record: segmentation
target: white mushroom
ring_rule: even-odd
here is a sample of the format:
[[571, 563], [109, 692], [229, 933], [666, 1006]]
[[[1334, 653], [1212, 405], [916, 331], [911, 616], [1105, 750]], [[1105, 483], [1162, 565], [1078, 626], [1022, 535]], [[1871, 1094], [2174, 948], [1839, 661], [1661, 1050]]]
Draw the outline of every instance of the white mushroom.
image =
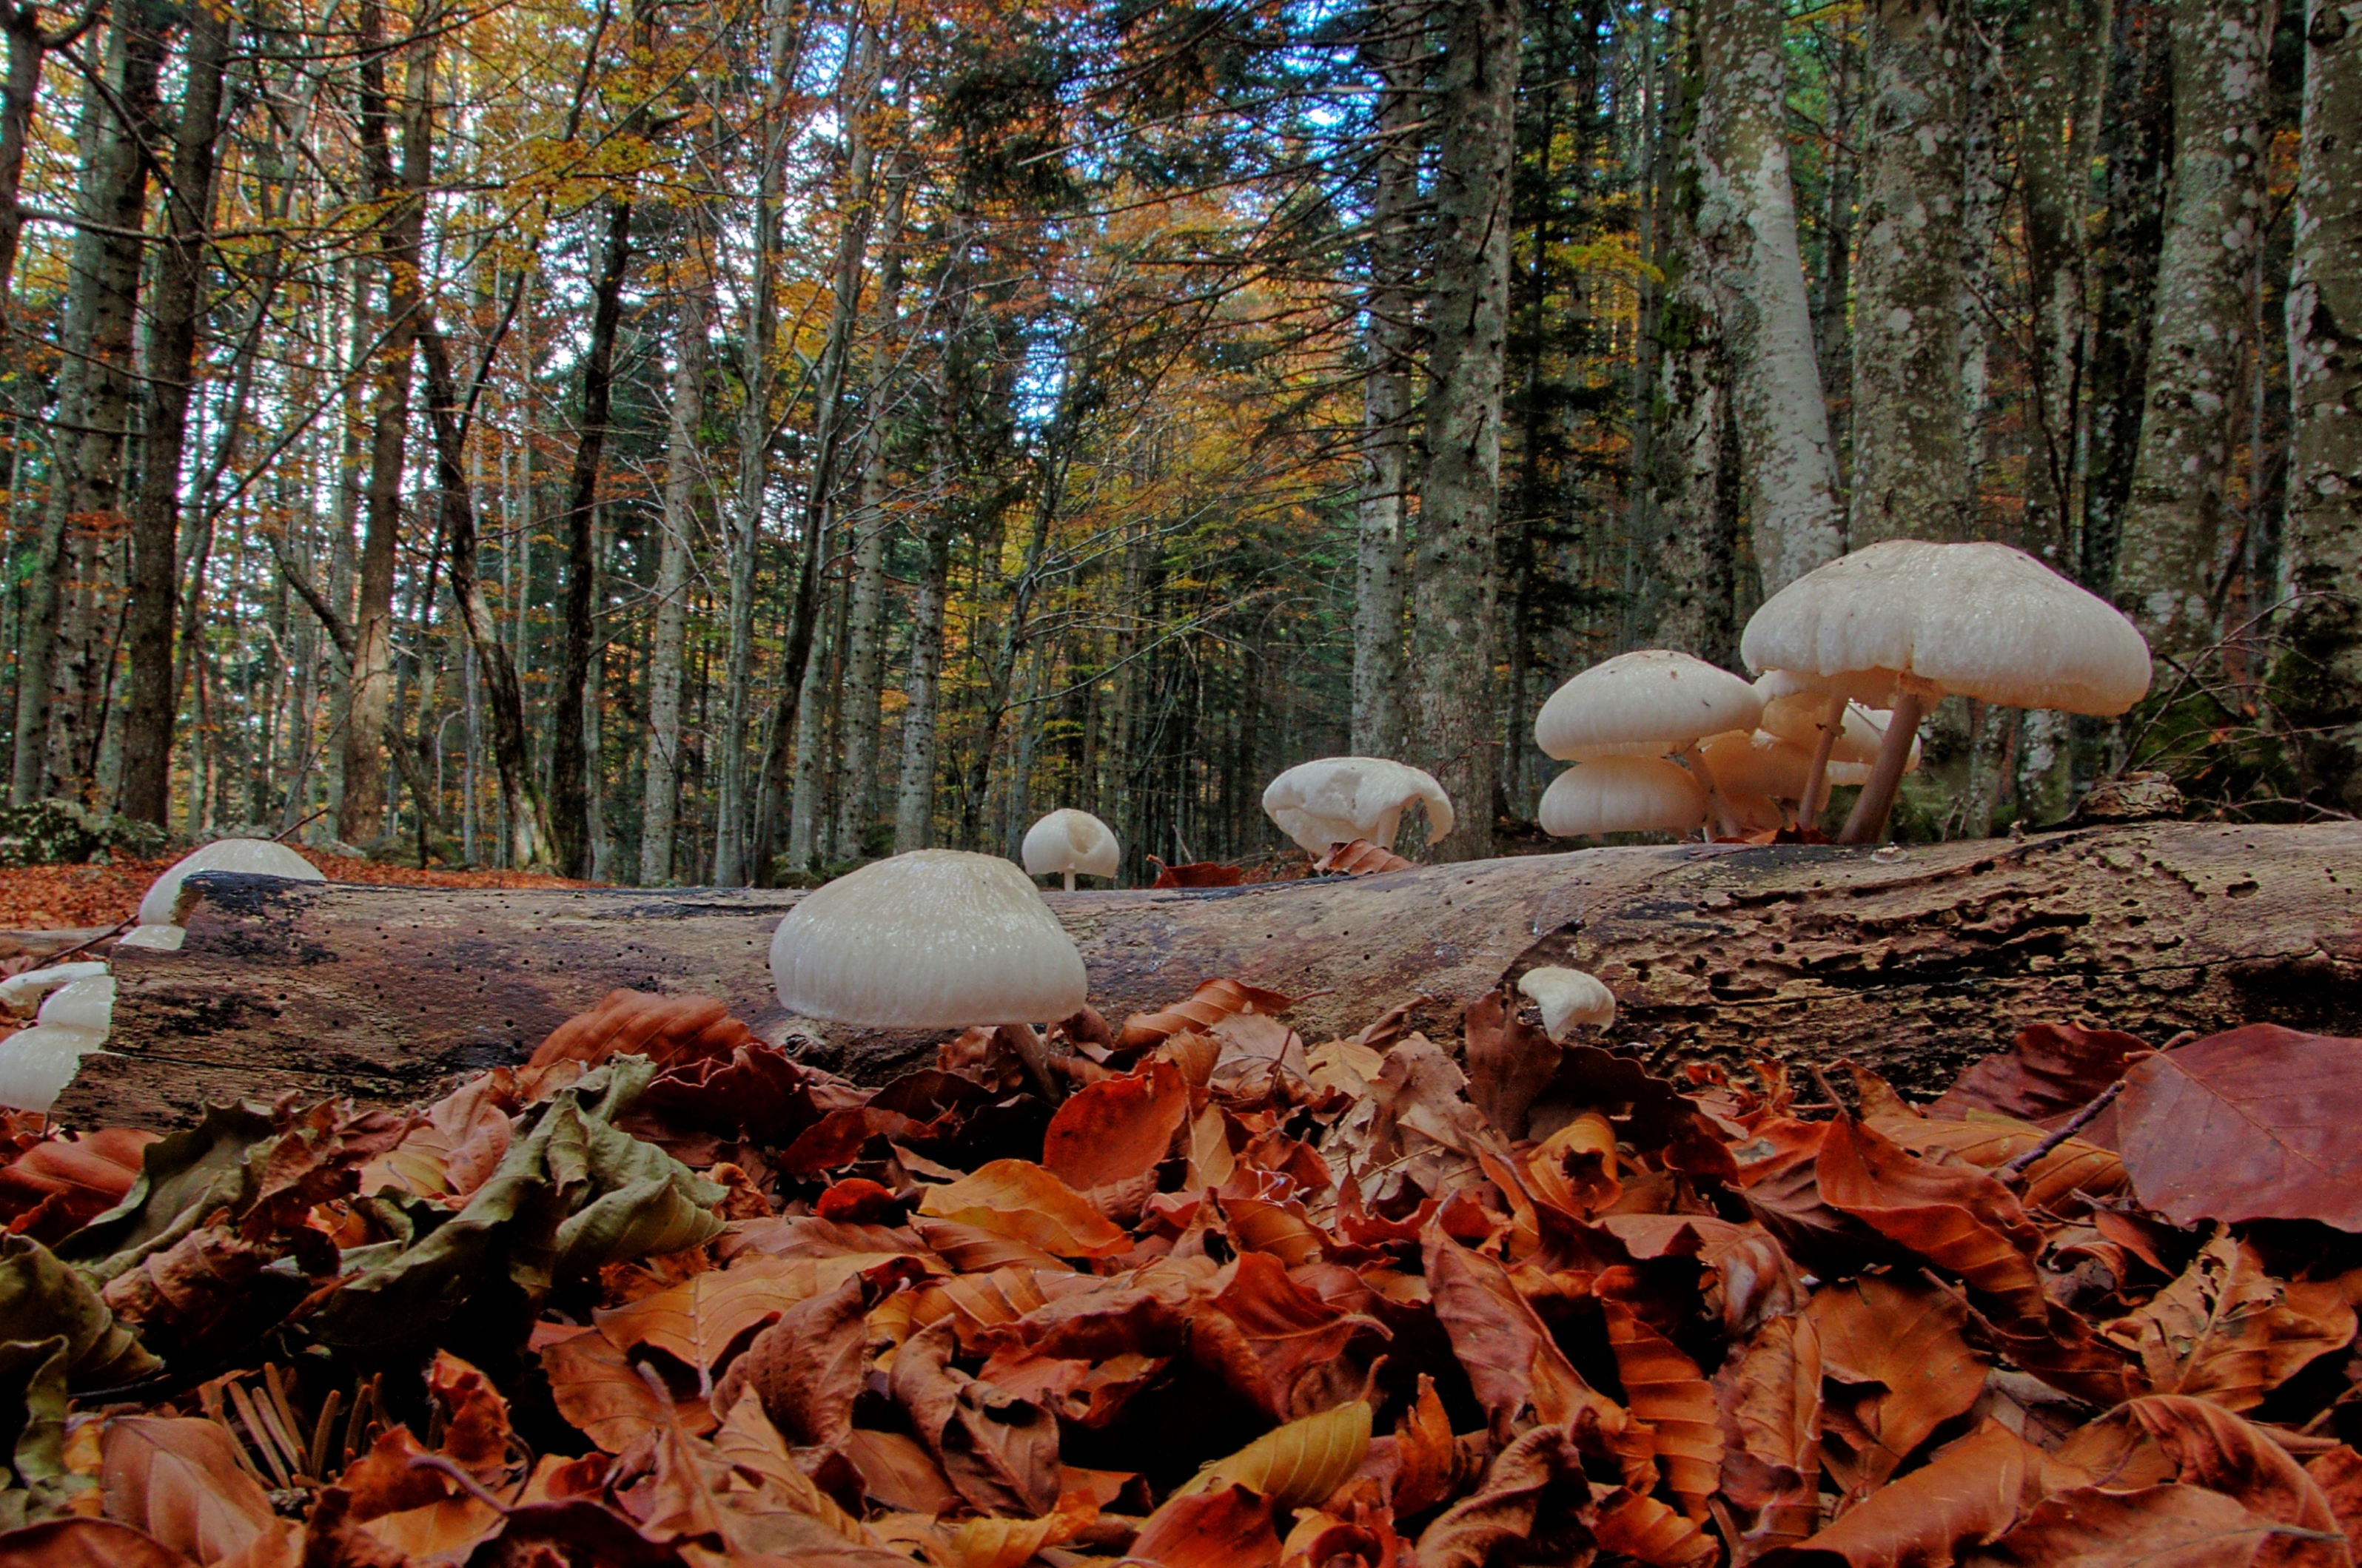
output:
[[74, 1076], [83, 1057], [104, 1047], [111, 1021], [115, 980], [103, 974], [74, 979], [54, 990], [41, 1004], [36, 1025], [0, 1040], [0, 1105], [46, 1113]]
[[1886, 541], [1840, 558], [1789, 584], [1759, 609], [1742, 635], [1741, 651], [1750, 668], [1792, 671], [1837, 696], [1893, 709], [1883, 744], [1839, 840], [1861, 844], [1881, 834], [1921, 718], [1939, 696], [1954, 693], [1995, 705], [2107, 716], [2124, 713], [2147, 692], [2151, 672], [2147, 643], [2123, 614], [2024, 553], [1998, 543]]
[[275, 841], [247, 839], [224, 839], [204, 845], [160, 874], [143, 896], [138, 911], [138, 925], [120, 940], [122, 946], [178, 950], [184, 938], [185, 903], [182, 885], [189, 875], [202, 872], [220, 872], [272, 876], [299, 881], [322, 881], [322, 873], [294, 850]]
[[790, 1011], [811, 1017], [877, 1027], [915, 1028], [1043, 1024], [1071, 1016], [1086, 1003], [1087, 980], [1079, 952], [1022, 871], [1007, 860], [961, 851], [930, 850], [907, 852], [863, 867], [808, 894], [781, 920], [770, 948], [770, 967], [780, 1001]]
[[1024, 868], [1028, 875], [1063, 874], [1065, 891], [1073, 892], [1076, 873], [1109, 878], [1116, 877], [1120, 861], [1120, 845], [1110, 828], [1096, 816], [1076, 808], [1059, 808], [1042, 817], [1028, 832], [1021, 848]]
[[[1811, 751], [1815, 770], [1801, 798], [1801, 817], [1807, 822], [1816, 820], [1825, 806], [1829, 784], [1861, 784], [1882, 747], [1890, 716], [1815, 685], [1813, 678], [1774, 669], [1757, 681], [1755, 688], [1766, 697], [1760, 729]], [[1904, 772], [1915, 771], [1920, 762], [1920, 743], [1915, 733]]]
[[1562, 967], [1541, 967], [1528, 970], [1518, 981], [1518, 991], [1539, 1006], [1547, 1036], [1554, 1042], [1562, 1041], [1575, 1025], [1604, 1028], [1612, 1023], [1616, 1014], [1616, 999], [1605, 984], [1587, 972]]
[[1542, 829], [1555, 837], [1595, 836], [1625, 831], [1686, 831], [1698, 828], [1705, 819], [1706, 797], [1697, 779], [1678, 764], [1661, 758], [1607, 757], [1580, 763], [1560, 774], [1544, 794], [1537, 813]]
[[1430, 844], [1449, 833], [1456, 820], [1452, 804], [1436, 778], [1425, 772], [1387, 759], [1337, 757], [1307, 762], [1286, 770], [1265, 787], [1263, 809], [1290, 839], [1316, 857], [1335, 844], [1358, 839], [1391, 850], [1402, 813], [1415, 801], [1425, 804]]
[[72, 962], [25, 971], [0, 981], [0, 1007], [14, 1016], [31, 1017], [46, 995], [61, 986], [109, 973], [107, 965], [104, 961], [88, 960]]
[[1726, 832], [1736, 828], [1735, 816], [1720, 798], [1716, 781], [1696, 758], [1695, 742], [1712, 735], [1755, 728], [1762, 702], [1749, 682], [1702, 660], [1671, 650], [1642, 650], [1616, 656], [1574, 675], [1551, 695], [1536, 716], [1535, 740], [1553, 758], [1584, 762], [1614, 756], [1646, 757], [1682, 756], [1695, 771]]

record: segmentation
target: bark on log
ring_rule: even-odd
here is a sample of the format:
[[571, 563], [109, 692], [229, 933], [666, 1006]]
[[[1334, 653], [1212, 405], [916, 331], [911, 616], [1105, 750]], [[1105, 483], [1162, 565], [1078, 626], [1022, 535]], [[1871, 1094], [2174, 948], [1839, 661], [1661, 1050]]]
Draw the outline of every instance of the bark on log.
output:
[[[1533, 963], [1567, 961], [1600, 975], [1622, 1002], [1612, 1036], [1664, 1065], [1693, 1056], [1860, 1059], [1910, 1089], [1930, 1091], [2034, 1021], [2100, 1021], [2154, 1039], [2252, 1020], [2362, 1034], [2362, 824], [2250, 827], [2166, 823], [1935, 846], [1616, 848], [1225, 890], [1047, 894], [1086, 956], [1095, 1003], [1114, 1021], [1224, 974], [1305, 997], [1289, 1020], [1312, 1041], [1360, 1028], [1389, 1005], [1422, 992], [1437, 999], [1423, 1026], [1451, 1038], [1459, 1004]], [[799, 1022], [779, 1010], [766, 970], [770, 930], [799, 894], [731, 890], [439, 891], [205, 876], [182, 951], [116, 950], [119, 989], [110, 1055], [90, 1057], [56, 1109], [71, 1124], [182, 1124], [209, 1101], [292, 1092], [407, 1102], [431, 1094], [457, 1075], [524, 1058], [553, 1025], [616, 986], [721, 995], [759, 1032], [828, 1067], [873, 1082], [930, 1051], [941, 1036], [889, 1035]]]

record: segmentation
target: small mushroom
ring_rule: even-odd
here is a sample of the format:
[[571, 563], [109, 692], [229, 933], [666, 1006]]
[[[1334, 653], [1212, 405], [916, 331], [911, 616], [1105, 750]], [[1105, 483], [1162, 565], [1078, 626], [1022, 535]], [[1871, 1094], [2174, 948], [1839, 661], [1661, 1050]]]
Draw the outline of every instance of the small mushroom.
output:
[[105, 974], [74, 979], [52, 991], [40, 1006], [35, 1025], [0, 1040], [0, 1105], [46, 1113], [75, 1075], [82, 1057], [104, 1047], [110, 1025], [116, 981]]
[[1698, 828], [1705, 820], [1707, 799], [1697, 779], [1677, 763], [1657, 757], [1610, 756], [1575, 764], [1558, 776], [1544, 794], [1537, 811], [1540, 827], [1554, 837], [1575, 837], [1655, 830], [1683, 832]]
[[1848, 554], [1791, 583], [1759, 609], [1742, 635], [1741, 652], [1750, 669], [1776, 669], [1808, 677], [1833, 696], [1893, 710], [1881, 749], [1839, 841], [1864, 844], [1881, 836], [1919, 725], [1932, 703], [1950, 693], [2004, 707], [2053, 709], [2103, 717], [2121, 714], [2146, 695], [2152, 674], [2147, 645], [2125, 616], [2021, 551], [1992, 542], [1949, 543], [1892, 540]]
[[1614, 995], [1603, 982], [1587, 972], [1562, 967], [1541, 967], [1529, 970], [1518, 981], [1518, 991], [1539, 1006], [1547, 1036], [1554, 1042], [1562, 1042], [1575, 1025], [1604, 1028], [1612, 1024], [1617, 1008]]
[[1263, 808], [1283, 833], [1309, 854], [1320, 856], [1335, 844], [1359, 839], [1390, 850], [1404, 811], [1415, 801], [1425, 804], [1430, 844], [1451, 832], [1456, 818], [1451, 802], [1437, 780], [1426, 772], [1385, 758], [1335, 757], [1298, 763], [1274, 779], [1264, 793]]
[[1695, 743], [1710, 736], [1755, 728], [1762, 702], [1749, 682], [1702, 660], [1671, 650], [1643, 650], [1615, 656], [1572, 677], [1548, 697], [1535, 718], [1535, 738], [1541, 750], [1554, 758], [1582, 762], [1617, 756], [1649, 758], [1679, 756], [1697, 776], [1724, 831], [1735, 831], [1737, 819], [1721, 797], [1716, 780], [1698, 757]]
[[294, 850], [276, 841], [247, 839], [222, 839], [200, 847], [162, 872], [144, 894], [138, 910], [138, 925], [119, 941], [122, 946], [179, 950], [185, 938], [186, 904], [182, 885], [189, 875], [202, 872], [220, 872], [272, 876], [299, 881], [322, 881], [322, 873]]
[[1113, 879], [1119, 871], [1120, 845], [1110, 828], [1096, 816], [1077, 808], [1061, 808], [1046, 815], [1033, 825], [1023, 840], [1021, 853], [1025, 872], [1031, 876], [1063, 874], [1065, 891], [1073, 892], [1076, 873]]
[[780, 922], [770, 948], [770, 969], [782, 1005], [805, 1016], [881, 1028], [937, 1028], [985, 1025], [1031, 1025], [1069, 1017], [1083, 1008], [1088, 988], [1080, 953], [1023, 872], [1005, 859], [961, 851], [926, 849], [876, 861], [821, 887], [798, 903]]

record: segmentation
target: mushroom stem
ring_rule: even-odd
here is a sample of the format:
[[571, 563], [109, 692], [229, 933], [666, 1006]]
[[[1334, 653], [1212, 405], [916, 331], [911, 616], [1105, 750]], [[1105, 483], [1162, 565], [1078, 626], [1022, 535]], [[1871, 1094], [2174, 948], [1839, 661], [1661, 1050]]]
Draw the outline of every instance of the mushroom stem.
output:
[[[1684, 745], [1676, 755], [1686, 767], [1699, 778], [1705, 791], [1714, 825], [1725, 838], [1738, 838], [1740, 834], [1737, 817], [1721, 793], [1711, 770], [1706, 764], [1695, 742], [1692, 741]], [[1710, 842], [1715, 834], [1710, 830], [1705, 836]]]
[[1070, 893], [1076, 891], [1076, 872], [1069, 870], [1063, 873], [1064, 883], [1064, 891]]
[[1031, 1025], [1019, 1024], [1000, 1026], [1001, 1035], [1018, 1055], [1035, 1088], [1049, 1103], [1056, 1105], [1062, 1098], [1050, 1071], [1048, 1044]]
[[1827, 804], [1829, 792], [1827, 767], [1835, 742], [1842, 729], [1848, 706], [1848, 697], [1840, 692], [1829, 696], [1807, 779], [1807, 789], [1799, 812], [1799, 823], [1803, 826], [1816, 826]]
[[1926, 709], [1923, 697], [1904, 690], [1894, 702], [1882, 745], [1868, 779], [1837, 841], [1847, 845], [1874, 842], [1882, 833], [1920, 722]]

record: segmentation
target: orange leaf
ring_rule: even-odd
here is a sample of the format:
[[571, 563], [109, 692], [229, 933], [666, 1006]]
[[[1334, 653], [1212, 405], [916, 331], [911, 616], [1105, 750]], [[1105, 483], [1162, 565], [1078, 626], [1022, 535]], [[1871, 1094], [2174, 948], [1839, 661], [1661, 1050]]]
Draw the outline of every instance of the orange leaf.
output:
[[1000, 1234], [1061, 1257], [1097, 1257], [1129, 1250], [1131, 1244], [1125, 1233], [1093, 1208], [1087, 1199], [1037, 1164], [1014, 1158], [992, 1161], [955, 1182], [926, 1189], [919, 1212]]
[[1059, 1106], [1047, 1131], [1043, 1166], [1068, 1185], [1083, 1192], [1132, 1179], [1153, 1170], [1165, 1156], [1188, 1111], [1188, 1092], [1179, 1071], [1169, 1062], [1155, 1059], [1140, 1071], [1109, 1079], [1084, 1088]]
[[1320, 873], [1340, 873], [1349, 876], [1365, 876], [1413, 868], [1414, 863], [1387, 849], [1359, 839], [1333, 845], [1313, 863], [1313, 872]]
[[0, 1568], [194, 1568], [191, 1559], [137, 1530], [105, 1519], [66, 1518], [31, 1525], [0, 1535]]
[[594, 1064], [613, 1055], [645, 1055], [660, 1067], [708, 1057], [726, 1058], [754, 1038], [748, 1027], [729, 1014], [725, 1003], [706, 996], [667, 997], [624, 989], [612, 990], [598, 1005], [564, 1022], [534, 1052], [528, 1067], [538, 1068], [567, 1059]]
[[623, 1351], [594, 1329], [542, 1347], [538, 1357], [558, 1411], [605, 1453], [620, 1453], [645, 1431], [660, 1425], [675, 1413], [688, 1431], [700, 1433], [712, 1430], [716, 1419], [703, 1399], [690, 1399], [674, 1406], [660, 1398]]
[[2134, 1387], [2153, 1393], [2202, 1397], [2230, 1410], [2247, 1410], [2307, 1362], [2353, 1341], [2356, 1315], [2336, 1292], [2282, 1286], [2267, 1275], [2251, 1248], [2220, 1234], [2197, 1254], [2181, 1275], [2135, 1312], [2104, 1326], [2104, 1337], [2140, 1357]]
[[279, 1523], [268, 1496], [239, 1462], [229, 1431], [211, 1420], [132, 1416], [109, 1420], [104, 1437], [102, 1481], [107, 1516], [141, 1530], [166, 1546], [208, 1564], [237, 1554]]
[[2288, 1542], [2274, 1557], [2279, 1561], [2313, 1564], [2320, 1568], [2348, 1568], [2340, 1519], [2321, 1487], [2272, 1437], [2238, 1416], [2209, 1401], [2178, 1396], [2149, 1396], [2132, 1399], [2126, 1407], [2134, 1420], [2158, 1442], [2178, 1467], [2180, 1481], [2228, 1496], [2251, 1513], [2281, 1525], [2332, 1536], [2332, 1542]]
[[1421, 1512], [1450, 1496], [1457, 1471], [1457, 1449], [1444, 1408], [1429, 1374], [1418, 1375], [1418, 1397], [1397, 1423], [1396, 1433], [1396, 1473], [1391, 1503], [1397, 1517]]
[[2274, 1538], [2276, 1526], [2249, 1513], [2230, 1498], [2195, 1486], [2164, 1484], [2123, 1493], [2093, 1487], [2073, 1489], [2044, 1499], [2028, 1510], [2023, 1522], [1992, 1544], [1983, 1560], [2019, 1568], [2117, 1568], [2125, 1564], [2157, 1564], [2178, 1568], [2245, 1568]]
[[2046, 1316], [2046, 1301], [2032, 1260], [2042, 1242], [2016, 1199], [1995, 1179], [1971, 1168], [1925, 1161], [1854, 1119], [1841, 1116], [1830, 1124], [1815, 1168], [1821, 1194], [1828, 1203], [1996, 1299], [2004, 1317], [2038, 1322]]
[[1279, 1561], [1282, 1543], [1273, 1527], [1270, 1503], [1244, 1487], [1234, 1486], [1217, 1491], [1174, 1497], [1146, 1519], [1128, 1552], [1131, 1558], [1159, 1563], [1165, 1568], [1268, 1568]]
[[1693, 1361], [1617, 1300], [1603, 1299], [1601, 1304], [1627, 1402], [1634, 1418], [1653, 1429], [1656, 1453], [1663, 1462], [1663, 1479], [1694, 1521], [1705, 1519], [1705, 1499], [1717, 1489], [1724, 1448], [1713, 1391]]
[[1653, 1497], [1621, 1488], [1602, 1499], [1599, 1512], [1590, 1528], [1603, 1551], [1629, 1557], [1656, 1568], [1684, 1568], [1716, 1553], [1716, 1542], [1700, 1530], [1697, 1525]]
[[649, 1343], [701, 1371], [712, 1372], [742, 1334], [800, 1301], [820, 1293], [820, 1273], [810, 1261], [757, 1256], [739, 1262], [726, 1270], [708, 1270], [657, 1293], [618, 1308], [600, 1310], [592, 1315], [601, 1332], [622, 1352]]
[[1823, 1366], [1855, 1385], [1831, 1399], [1824, 1419], [1824, 1460], [1849, 1491], [1861, 1493], [1881, 1486], [1937, 1427], [1970, 1408], [1984, 1384], [1985, 1369], [1960, 1335], [1966, 1311], [1952, 1296], [1928, 1286], [1903, 1284], [1882, 1276], [1868, 1276], [1822, 1288], [1806, 1310], [1820, 1342]]
[[1150, 1047], [1186, 1028], [1206, 1029], [1224, 1018], [1240, 1014], [1276, 1014], [1292, 1005], [1294, 1000], [1280, 993], [1243, 984], [1224, 977], [1202, 982], [1188, 999], [1151, 1013], [1133, 1014], [1125, 1021], [1118, 1039], [1122, 1047]]
[[1827, 1551], [1860, 1568], [1896, 1568], [1900, 1564], [1939, 1565], [1954, 1562], [1963, 1547], [1990, 1543], [2016, 1522], [2030, 1478], [2039, 1472], [2041, 1453], [2001, 1425], [1989, 1421], [1974, 1432], [1938, 1451], [1926, 1465], [1871, 1493], [1802, 1545], [1802, 1552]]
[[1194, 888], [1235, 886], [1242, 883], [1243, 868], [1221, 862], [1205, 861], [1167, 865], [1153, 854], [1145, 857], [1154, 872], [1152, 888]]

